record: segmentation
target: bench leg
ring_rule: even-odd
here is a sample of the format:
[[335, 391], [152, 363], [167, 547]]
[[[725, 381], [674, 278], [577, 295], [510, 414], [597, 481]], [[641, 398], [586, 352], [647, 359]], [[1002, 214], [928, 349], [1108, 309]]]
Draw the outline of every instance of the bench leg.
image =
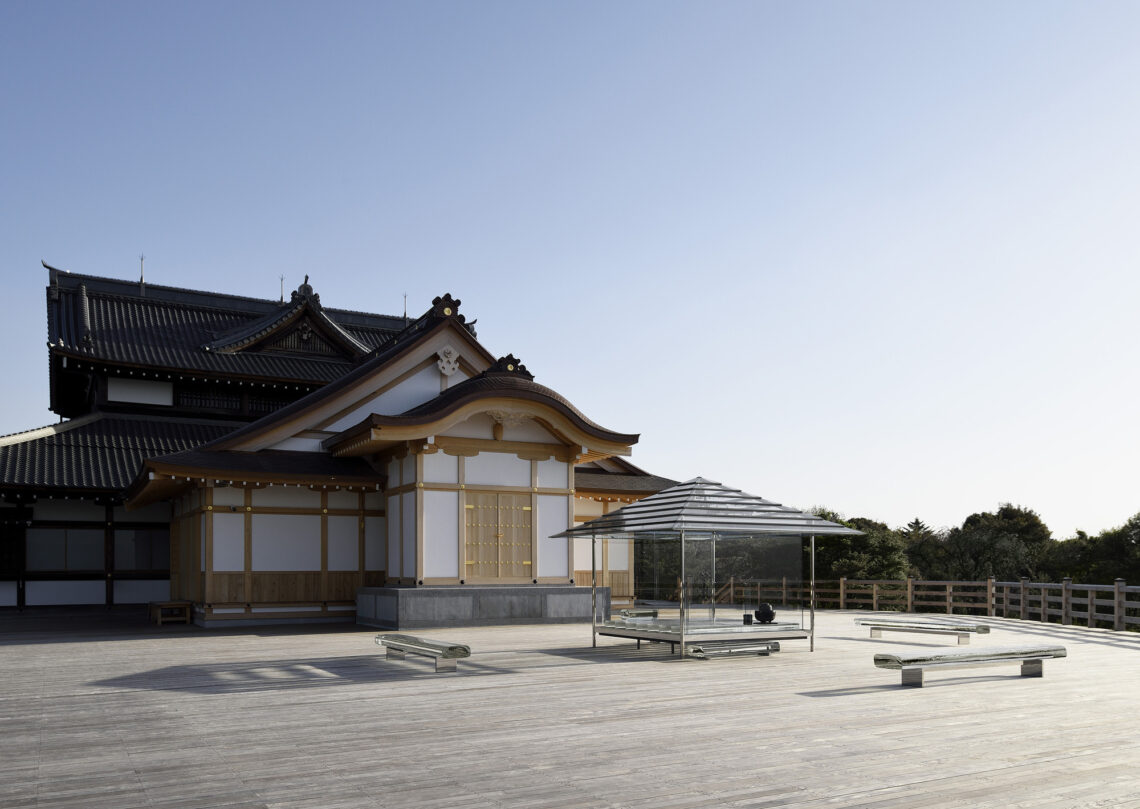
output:
[[901, 683], [903, 686], [916, 687], [923, 687], [923, 671], [920, 667], [913, 669], [902, 669], [901, 676]]
[[404, 651], [392, 648], [393, 647], [386, 647], [386, 659], [404, 659], [406, 655]]
[[457, 659], [453, 658], [436, 658], [436, 664], [435, 669], [437, 673], [440, 672], [457, 671]]
[[882, 638], [882, 630], [878, 628], [870, 628], [870, 638]]
[[1043, 660], [1026, 660], [1022, 662], [1021, 671], [1021, 676], [1026, 677], [1043, 677]]
[[967, 633], [959, 633], [957, 636], [959, 645], [970, 645], [970, 635]]

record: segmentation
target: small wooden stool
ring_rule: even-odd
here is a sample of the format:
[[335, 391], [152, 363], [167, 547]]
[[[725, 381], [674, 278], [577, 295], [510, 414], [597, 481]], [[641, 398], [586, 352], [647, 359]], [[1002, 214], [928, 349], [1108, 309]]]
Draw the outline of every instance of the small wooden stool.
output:
[[150, 602], [149, 607], [150, 620], [154, 623], [160, 625], [167, 623], [180, 623], [191, 624], [192, 602], [188, 601], [166, 601], [164, 602]]

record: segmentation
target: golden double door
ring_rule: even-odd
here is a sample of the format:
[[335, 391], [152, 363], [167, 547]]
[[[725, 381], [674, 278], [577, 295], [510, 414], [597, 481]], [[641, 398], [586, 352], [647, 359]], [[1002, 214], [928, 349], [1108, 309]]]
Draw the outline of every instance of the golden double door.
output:
[[532, 579], [532, 510], [530, 496], [525, 494], [481, 493], [468, 491], [466, 495], [465, 516], [465, 552], [466, 580], [471, 581], [506, 581]]

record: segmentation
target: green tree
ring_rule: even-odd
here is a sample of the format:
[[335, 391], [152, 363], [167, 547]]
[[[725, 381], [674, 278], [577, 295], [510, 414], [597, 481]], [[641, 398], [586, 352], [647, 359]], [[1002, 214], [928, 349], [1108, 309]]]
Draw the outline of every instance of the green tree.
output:
[[1131, 518], [1122, 526], [1102, 532], [1092, 544], [1088, 583], [1101, 584], [1111, 584], [1115, 578], [1122, 578], [1127, 581], [1140, 582], [1140, 512]]
[[846, 519], [837, 513], [826, 508], [818, 507], [811, 510], [819, 517], [862, 532], [862, 536], [832, 535], [817, 538], [816, 573], [818, 579], [836, 579], [842, 577], [858, 579], [897, 579], [905, 577], [908, 567], [904, 541], [901, 535], [883, 523], [861, 517]]
[[997, 512], [983, 512], [969, 515], [960, 528], [951, 529], [944, 544], [946, 554], [943, 575], [950, 580], [979, 580], [991, 575], [1000, 580], [1010, 580], [1025, 576], [1037, 578], [1053, 540], [1049, 529], [1034, 511], [1007, 503], [1000, 506]]
[[945, 535], [941, 532], [936, 532], [919, 519], [915, 518], [898, 532], [905, 542], [905, 550], [908, 563], [908, 575], [921, 579], [932, 579], [941, 578], [946, 562]]

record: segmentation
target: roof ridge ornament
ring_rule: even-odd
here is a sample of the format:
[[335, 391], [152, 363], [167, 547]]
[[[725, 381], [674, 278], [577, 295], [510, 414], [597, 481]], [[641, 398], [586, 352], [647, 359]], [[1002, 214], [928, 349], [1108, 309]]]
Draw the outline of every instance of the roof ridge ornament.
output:
[[529, 372], [526, 367], [513, 354], [509, 354], [495, 361], [484, 373], [487, 374], [508, 374], [517, 375], [530, 380], [534, 380], [534, 375]]
[[291, 304], [301, 303], [307, 300], [319, 307], [320, 303], [319, 295], [313, 291], [313, 287], [309, 283], [309, 275], [305, 274], [303, 283], [291, 294]]

